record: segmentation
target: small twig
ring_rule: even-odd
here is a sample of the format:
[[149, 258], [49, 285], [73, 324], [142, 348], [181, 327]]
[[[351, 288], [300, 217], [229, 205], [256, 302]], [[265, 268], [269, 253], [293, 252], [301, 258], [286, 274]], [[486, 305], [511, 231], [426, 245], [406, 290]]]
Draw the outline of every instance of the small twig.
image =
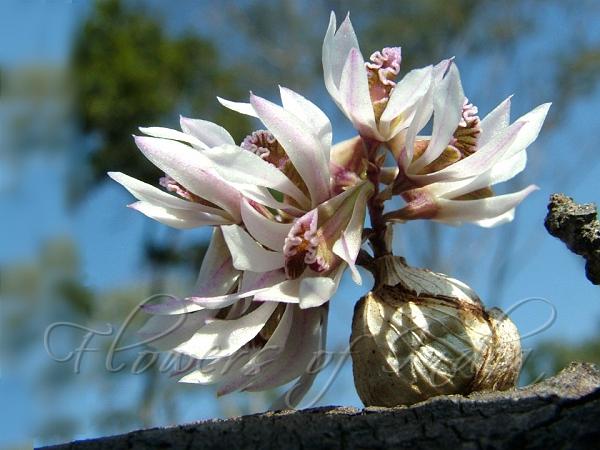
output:
[[600, 285], [600, 223], [597, 218], [597, 207], [593, 204], [578, 204], [564, 194], [553, 194], [548, 205], [548, 213], [545, 220], [545, 226], [549, 233], [564, 242], [571, 251], [584, 257], [586, 261], [586, 276], [594, 285]]

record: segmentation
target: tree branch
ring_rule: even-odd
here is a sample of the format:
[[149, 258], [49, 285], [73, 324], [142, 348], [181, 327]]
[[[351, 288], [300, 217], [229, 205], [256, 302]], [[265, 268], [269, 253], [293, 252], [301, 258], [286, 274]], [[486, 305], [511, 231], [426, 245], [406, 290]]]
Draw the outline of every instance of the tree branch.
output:
[[600, 412], [600, 372], [593, 364], [573, 363], [556, 376], [540, 383], [512, 391], [475, 393], [467, 397], [457, 396], [441, 396], [410, 407], [357, 409], [340, 407], [325, 407], [299, 411], [270, 412], [225, 420], [213, 420], [187, 425], [138, 431], [123, 435], [78, 442], [47, 448], [55, 450], [186, 449], [327, 449], [444, 448], [469, 449], [478, 448], [501, 449], [526, 448], [546, 449], [553, 448], [588, 448], [600, 439], [597, 423]]
[[545, 226], [550, 234], [564, 242], [571, 251], [584, 257], [586, 261], [586, 276], [595, 285], [600, 285], [600, 223], [597, 218], [597, 207], [593, 204], [578, 204], [564, 194], [553, 194], [550, 198], [550, 202], [548, 206], [548, 213], [545, 220]]

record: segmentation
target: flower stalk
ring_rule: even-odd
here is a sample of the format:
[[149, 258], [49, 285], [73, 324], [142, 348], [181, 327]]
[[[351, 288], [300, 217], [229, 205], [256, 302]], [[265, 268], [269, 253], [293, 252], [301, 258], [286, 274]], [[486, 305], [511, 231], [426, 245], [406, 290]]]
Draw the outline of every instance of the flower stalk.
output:
[[378, 158], [378, 153], [381, 143], [373, 139], [362, 137], [368, 158], [367, 176], [368, 180], [373, 184], [374, 190], [373, 194], [367, 202], [367, 206], [372, 230], [369, 236], [369, 241], [372, 247], [375, 258], [381, 257], [391, 253], [385, 241], [385, 235], [387, 227], [386, 223], [383, 217], [384, 205], [383, 200], [379, 197], [379, 192], [382, 158]]

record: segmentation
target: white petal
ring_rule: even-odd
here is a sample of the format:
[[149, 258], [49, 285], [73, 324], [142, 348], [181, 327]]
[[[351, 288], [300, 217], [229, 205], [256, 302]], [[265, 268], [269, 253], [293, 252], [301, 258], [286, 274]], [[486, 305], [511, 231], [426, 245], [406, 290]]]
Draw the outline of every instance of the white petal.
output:
[[509, 157], [526, 148], [534, 142], [538, 136], [549, 110], [551, 103], [545, 103], [535, 108], [515, 121], [515, 123], [523, 123], [524, 125], [522, 129], [506, 154]]
[[159, 127], [140, 127], [139, 130], [143, 133], [150, 136], [160, 138], [175, 140], [184, 142], [188, 143], [197, 148], [205, 149], [208, 148], [205, 144], [192, 135], [179, 131], [167, 128]]
[[433, 112], [433, 104], [432, 100], [434, 90], [431, 84], [428, 90], [418, 104], [410, 126], [407, 131], [405, 141], [405, 150], [400, 153], [399, 165], [406, 172], [411, 164], [414, 154], [414, 145], [417, 135], [425, 126], [429, 121]]
[[270, 366], [277, 363], [280, 356], [284, 351], [289, 334], [292, 327], [294, 310], [298, 308], [292, 305], [287, 305], [283, 314], [272, 335], [267, 342], [264, 347], [254, 354], [252, 358], [238, 370], [235, 376], [228, 379], [218, 388], [217, 395], [221, 396], [238, 390], [243, 389], [254, 381], [262, 379]]
[[234, 140], [226, 129], [216, 124], [209, 121], [188, 118], [181, 116], [180, 119], [180, 125], [183, 131], [193, 136], [210, 148], [225, 144], [235, 144]]
[[289, 303], [295, 304], [299, 303], [300, 293], [300, 285], [301, 279], [295, 279], [293, 280], [286, 280], [274, 285], [267, 289], [262, 290], [254, 296], [254, 299], [258, 301], [265, 301]]
[[359, 49], [358, 41], [348, 14], [336, 33], [336, 17], [332, 11], [330, 18], [329, 25], [324, 40], [322, 50], [322, 60], [325, 84], [328, 91], [339, 106], [339, 87], [343, 69], [345, 63], [349, 53], [352, 48]]
[[522, 151], [536, 139], [547, 114], [550, 104], [541, 105], [524, 115], [503, 131], [489, 141], [486, 145], [470, 156], [435, 173], [426, 175], [410, 176], [414, 180], [420, 182], [427, 181], [432, 182], [437, 181], [462, 179], [481, 174], [489, 170], [499, 161], [507, 159]]
[[[282, 409], [287, 409], [296, 407], [313, 384], [314, 380], [324, 365], [321, 364], [320, 357], [325, 354], [327, 333], [328, 317], [327, 310], [321, 310], [322, 315], [320, 331], [320, 340], [318, 348], [313, 347], [313, 358], [310, 362], [310, 367], [307, 367], [302, 375], [292, 387], [275, 401], [271, 408], [275, 410]], [[312, 367], [315, 362], [317, 367]]]
[[524, 150], [509, 158], [496, 163], [490, 170], [472, 179], [462, 180], [454, 182], [442, 183], [437, 183], [428, 187], [435, 195], [442, 195], [447, 198], [454, 198], [482, 188], [489, 187], [494, 185], [511, 179], [526, 168], [527, 158], [527, 152]]
[[259, 306], [252, 312], [236, 320], [215, 320], [203, 327], [186, 342], [176, 347], [174, 351], [199, 359], [214, 359], [231, 355], [255, 337], [262, 329], [274, 311], [278, 303], [265, 302]]
[[236, 221], [240, 219], [239, 205], [240, 195], [232, 186], [228, 184], [210, 168], [211, 164], [209, 160], [199, 152], [179, 142], [149, 137], [136, 137], [135, 141], [142, 153], [155, 165], [191, 192], [207, 200], [220, 206], [232, 215]]
[[433, 67], [433, 79], [434, 83], [439, 83], [442, 79], [447, 73], [449, 68], [454, 64], [454, 57], [452, 57], [441, 61]]
[[[548, 103], [539, 106], [533, 110], [517, 119], [514, 123], [500, 132], [495, 134], [485, 145], [472, 155], [441, 171], [451, 178], [469, 176], [480, 174], [492, 169], [500, 161], [508, 160], [525, 149], [536, 139], [549, 109], [550, 104]], [[497, 172], [497, 176], [502, 172]]]
[[364, 181], [359, 184], [354, 185], [323, 203], [318, 206], [318, 211], [319, 217], [326, 217], [330, 219], [333, 216], [337, 214], [341, 217], [343, 212], [339, 210], [347, 203], [346, 201], [351, 197], [358, 196], [359, 192], [365, 189], [370, 192], [372, 188], [368, 187], [368, 182]]
[[494, 218], [490, 219], [485, 219], [473, 222], [475, 224], [485, 228], [489, 228], [494, 227], [510, 222], [514, 220], [515, 212], [515, 208], [512, 209], [505, 213]]
[[171, 315], [156, 315], [151, 317], [137, 333], [138, 337], [143, 340], [143, 343], [148, 344], [160, 351], [170, 350], [187, 341], [201, 328], [206, 325], [207, 321], [211, 319], [214, 314], [212, 311], [203, 310], [190, 314], [183, 314], [175, 316]]
[[304, 122], [320, 140], [322, 145], [320, 149], [324, 150], [324, 155], [327, 162], [330, 160], [330, 150], [332, 142], [332, 127], [328, 118], [322, 110], [304, 97], [295, 92], [290, 89], [280, 86], [280, 93], [283, 107]]
[[434, 219], [438, 221], [449, 222], [473, 222], [496, 218], [503, 215], [516, 207], [521, 202], [532, 192], [539, 188], [532, 185], [518, 192], [477, 200], [456, 200], [436, 199], [440, 210]]
[[203, 296], [207, 297], [227, 294], [233, 289], [240, 276], [240, 272], [234, 268], [232, 262], [233, 260], [223, 236], [222, 230], [218, 227], [214, 229], [210, 244], [204, 257], [192, 295], [195, 296]]
[[285, 272], [279, 269], [272, 271], [266, 272], [244, 271], [239, 291], [242, 292], [248, 292], [260, 290], [261, 292], [272, 287], [272, 286], [280, 284], [286, 280]]
[[249, 391], [259, 391], [273, 388], [286, 383], [300, 376], [310, 369], [310, 363], [317, 355], [320, 343], [322, 316], [322, 308], [312, 308], [305, 310], [301, 310], [295, 306], [287, 306], [294, 311], [291, 328], [285, 343], [285, 347], [276, 360], [263, 369], [260, 375], [245, 389]]
[[119, 172], [109, 172], [108, 176], [123, 186], [138, 200], [168, 209], [177, 209], [201, 212], [220, 215], [227, 217], [226, 213], [220, 209], [207, 206], [180, 198], [165, 192], [156, 187]]
[[[273, 271], [259, 273], [255, 272], [255, 277], [251, 281], [249, 278], [250, 271], [245, 271], [243, 280], [245, 286], [236, 293], [218, 296], [208, 297], [190, 297], [186, 300], [202, 307], [213, 309], [223, 308], [231, 305], [241, 299], [254, 296], [257, 301], [258, 299], [257, 294], [268, 292], [275, 287], [289, 281], [281, 281], [285, 279], [285, 274], [283, 270], [275, 270]], [[291, 299], [293, 303], [298, 301], [297, 296]], [[256, 283], [251, 285], [250, 281]], [[285, 301], [280, 299], [278, 301]]]
[[481, 132], [478, 139], [478, 147], [481, 148], [505, 129], [510, 124], [510, 109], [512, 96], [510, 96], [502, 102], [483, 119], [480, 124]]
[[235, 102], [218, 97], [217, 96], [218, 101], [227, 108], [242, 114], [258, 118], [258, 116], [255, 111], [253, 107], [250, 103], [240, 102]]
[[364, 59], [360, 52], [357, 48], [352, 48], [350, 52], [342, 73], [339, 89], [340, 93], [340, 100], [344, 108], [345, 112], [361, 135], [374, 138], [379, 140], [383, 140], [377, 130], [374, 112], [370, 96], [366, 69], [364, 63]]
[[232, 220], [219, 215], [192, 210], [188, 210], [171, 208], [167, 208], [142, 201], [139, 201], [127, 206], [165, 225], [180, 229], [188, 229], [205, 226], [224, 225], [231, 224]]
[[252, 95], [251, 103], [258, 114], [261, 120], [282, 146], [298, 172], [306, 184], [310, 194], [313, 207], [328, 199], [330, 195], [330, 177], [328, 164], [324, 154], [330, 150], [324, 150], [320, 140], [299, 124], [294, 115], [277, 105], [262, 98]]
[[291, 228], [292, 224], [282, 224], [269, 219], [261, 214], [244, 198], [241, 205], [242, 221], [253, 238], [263, 245], [275, 251], [282, 251], [285, 240]]
[[242, 228], [236, 225], [222, 226], [223, 235], [233, 258], [233, 264], [236, 269], [241, 270], [248, 270], [256, 272], [265, 272], [280, 268], [284, 266], [284, 258], [282, 252], [275, 252], [267, 250], [262, 247]]
[[187, 314], [205, 309], [203, 306], [199, 305], [188, 299], [179, 299], [179, 298], [167, 295], [168, 296], [160, 296], [166, 299], [160, 303], [146, 303], [141, 306], [141, 309], [148, 313], [156, 315], [170, 315]]
[[455, 64], [452, 64], [447, 74], [435, 88], [433, 102], [434, 114], [432, 136], [429, 144], [423, 155], [414, 162], [411, 167], [411, 172], [415, 174], [439, 157], [440, 155], [448, 145], [459, 123], [462, 116], [462, 109], [464, 101], [464, 95], [460, 80], [460, 76]]
[[[417, 103], [427, 92], [430, 87], [432, 80], [432, 65], [427, 67], [413, 70], [406, 74], [401, 81], [397, 83], [392, 92], [388, 102], [379, 122], [379, 129], [383, 136], [388, 140], [392, 138], [401, 128], [396, 126], [392, 131], [392, 124], [401, 114], [405, 113]], [[409, 125], [406, 122], [407, 117], [404, 117], [404, 126]]]
[[310, 201], [294, 183], [285, 175], [273, 165], [265, 161], [256, 154], [233, 145], [223, 145], [203, 152], [211, 161], [214, 165], [214, 168], [219, 175], [230, 183], [236, 183], [251, 184], [270, 188], [291, 196], [302, 205], [306, 207], [310, 205]]
[[523, 123], [515, 122], [496, 137], [490, 141], [487, 145], [468, 157], [457, 162], [441, 170], [429, 174], [417, 175], [410, 175], [411, 179], [423, 186], [432, 183], [440, 181], [452, 181], [461, 180], [477, 176], [487, 171], [498, 161], [506, 155], [517, 138], [523, 127]]
[[201, 367], [194, 370], [190, 370], [187, 374], [178, 380], [179, 382], [186, 383], [203, 384], [201, 385], [213, 384], [220, 381], [229, 374], [236, 371], [251, 357], [253, 352], [249, 350], [241, 354], [241, 351], [233, 354], [232, 356], [220, 358], [215, 360], [196, 361]]
[[248, 199], [254, 201], [267, 207], [284, 211], [292, 216], [299, 217], [306, 213], [305, 211], [296, 207], [292, 206], [287, 203], [281, 202], [275, 199], [272, 194], [268, 189], [263, 187], [249, 184], [242, 184], [232, 183], [241, 194]]
[[352, 216], [346, 228], [342, 233], [341, 237], [334, 244], [332, 249], [334, 253], [344, 260], [349, 266], [352, 273], [352, 277], [355, 283], [362, 284], [361, 276], [355, 266], [355, 262], [362, 245], [362, 234], [365, 218], [367, 197], [373, 190], [365, 188], [362, 189], [357, 198], [353, 209]]
[[337, 290], [344, 270], [346, 265], [343, 263], [328, 276], [319, 276], [306, 278], [302, 278], [300, 282], [299, 297], [299, 305], [302, 309], [318, 307], [330, 300]]

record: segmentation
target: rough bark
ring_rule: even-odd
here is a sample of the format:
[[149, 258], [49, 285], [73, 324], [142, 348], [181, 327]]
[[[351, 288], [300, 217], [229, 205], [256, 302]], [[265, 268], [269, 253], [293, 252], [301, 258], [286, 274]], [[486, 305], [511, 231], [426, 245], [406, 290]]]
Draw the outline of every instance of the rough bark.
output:
[[549, 233], [564, 242], [571, 251], [584, 257], [586, 261], [586, 276], [595, 285], [600, 284], [600, 223], [597, 219], [597, 207], [593, 204], [576, 204], [573, 199], [562, 194], [553, 194], [550, 198], [545, 225]]
[[418, 449], [435, 448], [458, 449], [569, 449], [588, 448], [600, 445], [600, 371], [595, 366], [585, 363], [572, 363], [569, 367], [553, 378], [525, 388], [502, 392], [474, 393], [467, 397], [457, 396], [437, 397], [410, 407], [356, 409], [340, 407], [328, 407], [297, 411], [272, 412], [224, 420], [215, 420], [180, 426], [137, 431], [122, 435], [49, 447], [55, 450], [186, 449], [375, 449]]

